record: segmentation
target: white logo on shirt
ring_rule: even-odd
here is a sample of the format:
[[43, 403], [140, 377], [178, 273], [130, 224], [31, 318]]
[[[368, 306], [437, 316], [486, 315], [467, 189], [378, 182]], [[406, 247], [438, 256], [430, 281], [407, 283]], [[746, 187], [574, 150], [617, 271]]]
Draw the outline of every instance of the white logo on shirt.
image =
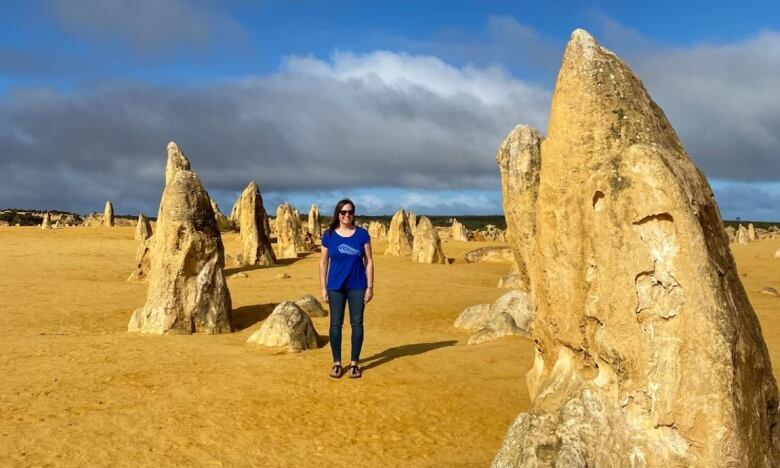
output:
[[340, 253], [348, 255], [352, 255], [352, 256], [361, 254], [360, 253], [360, 251], [355, 249], [352, 247], [346, 244], [340, 244], [337, 249]]

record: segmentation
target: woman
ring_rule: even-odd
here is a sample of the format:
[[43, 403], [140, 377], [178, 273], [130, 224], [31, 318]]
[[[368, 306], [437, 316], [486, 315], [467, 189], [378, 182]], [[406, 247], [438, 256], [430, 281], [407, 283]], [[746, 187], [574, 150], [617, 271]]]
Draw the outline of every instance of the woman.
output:
[[350, 378], [360, 378], [362, 373], [358, 365], [363, 339], [363, 321], [364, 307], [373, 297], [373, 262], [370, 237], [366, 230], [355, 226], [355, 205], [350, 199], [342, 199], [336, 205], [331, 223], [323, 235], [320, 266], [320, 278], [322, 300], [330, 304], [330, 343], [334, 362], [329, 376], [339, 378], [344, 374], [341, 362], [341, 344], [345, 307], [348, 302], [352, 333], [351, 344], [351, 360], [348, 373]]

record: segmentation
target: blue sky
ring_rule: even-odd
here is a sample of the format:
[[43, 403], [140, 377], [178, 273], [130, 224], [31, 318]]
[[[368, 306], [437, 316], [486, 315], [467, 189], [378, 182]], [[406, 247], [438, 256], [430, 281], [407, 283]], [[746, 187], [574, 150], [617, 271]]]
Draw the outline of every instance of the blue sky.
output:
[[630, 63], [670, 119], [696, 163], [709, 178], [725, 218], [780, 220], [780, 87], [780, 9], [775, 2], [528, 2], [488, 1], [387, 2], [120, 0], [6, 1], [0, 27], [0, 206], [93, 211], [111, 199], [119, 213], [155, 212], [162, 186], [165, 145], [175, 139], [225, 212], [250, 179], [259, 182], [269, 211], [283, 201], [291, 201], [303, 211], [314, 201], [325, 211], [342, 196], [352, 196], [366, 214], [390, 213], [401, 207], [428, 214], [493, 214], [501, 211], [498, 171], [494, 159], [497, 146], [515, 124], [526, 123], [545, 131], [549, 100], [563, 48], [572, 30], [582, 26]]

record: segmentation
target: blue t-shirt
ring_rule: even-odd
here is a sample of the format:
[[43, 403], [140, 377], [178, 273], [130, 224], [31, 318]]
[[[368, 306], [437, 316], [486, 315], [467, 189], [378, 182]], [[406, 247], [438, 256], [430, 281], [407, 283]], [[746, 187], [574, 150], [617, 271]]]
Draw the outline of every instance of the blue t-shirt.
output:
[[322, 239], [322, 244], [328, 251], [330, 261], [326, 288], [330, 290], [351, 289], [367, 289], [367, 278], [364, 260], [364, 245], [370, 242], [370, 236], [365, 228], [357, 227], [354, 233], [348, 237], [343, 237], [336, 232], [326, 232]]

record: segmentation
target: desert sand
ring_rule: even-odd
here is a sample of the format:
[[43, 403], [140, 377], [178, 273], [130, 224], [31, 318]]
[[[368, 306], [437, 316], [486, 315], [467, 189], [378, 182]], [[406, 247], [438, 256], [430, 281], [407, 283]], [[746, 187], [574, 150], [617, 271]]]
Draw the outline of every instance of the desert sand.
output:
[[[470, 333], [451, 326], [461, 311], [471, 304], [492, 302], [507, 291], [495, 286], [509, 266], [500, 264], [467, 264], [462, 257], [466, 251], [496, 243], [444, 241], [444, 252], [456, 261], [451, 265], [416, 264], [408, 258], [383, 256], [384, 243], [375, 241], [376, 297], [367, 308], [362, 380], [330, 379], [330, 346], [294, 354], [244, 343], [277, 303], [309, 293], [319, 297], [318, 254], [280, 261], [280, 266], [225, 269], [234, 305], [234, 322], [240, 330], [226, 335], [150, 336], [126, 332], [131, 312], [144, 304], [146, 284], [127, 282], [137, 246], [132, 227], [51, 229], [0, 228], [0, 336], [0, 465], [28, 466], [487, 466], [497, 451], [509, 424], [529, 403], [523, 377], [532, 362], [532, 343], [516, 336], [476, 346], [466, 346]], [[241, 251], [238, 234], [223, 234], [228, 255]], [[312, 318], [319, 335], [327, 337], [329, 318]], [[349, 356], [349, 325], [345, 324], [343, 354]], [[766, 258], [774, 261], [772, 247], [766, 246]], [[247, 273], [247, 278], [229, 276], [239, 271]], [[279, 273], [289, 273], [290, 279], [276, 278]], [[757, 301], [779, 300], [762, 295]]]
[[[125, 332], [130, 313], [144, 303], [146, 284], [126, 282], [137, 245], [132, 227], [51, 229], [0, 227], [0, 333], [0, 466], [427, 466], [486, 466], [493, 459], [512, 419], [530, 406], [523, 376], [532, 364], [532, 342], [515, 336], [475, 346], [466, 346], [470, 333], [451, 326], [465, 306], [493, 301], [507, 291], [495, 287], [508, 265], [465, 263], [464, 252], [496, 243], [444, 241], [444, 253], [456, 261], [451, 265], [430, 265], [383, 255], [384, 243], [375, 241], [376, 297], [367, 308], [362, 380], [329, 379], [330, 347], [295, 354], [244, 344], [277, 303], [311, 293], [318, 297], [317, 254], [282, 262], [278, 267], [226, 268], [238, 332], [223, 335], [151, 336]], [[757, 312], [774, 364], [780, 359], [780, 298], [758, 293], [764, 287], [780, 288], [780, 260], [773, 257], [780, 240], [761, 240], [746, 245], [732, 244], [742, 281]], [[223, 234], [228, 255], [240, 250], [238, 234]], [[328, 318], [312, 318], [319, 335], [327, 336]], [[346, 323], [343, 353], [348, 356], [349, 327]], [[247, 273], [247, 278], [228, 276], [239, 271]], [[275, 277], [286, 271], [290, 279]]]

